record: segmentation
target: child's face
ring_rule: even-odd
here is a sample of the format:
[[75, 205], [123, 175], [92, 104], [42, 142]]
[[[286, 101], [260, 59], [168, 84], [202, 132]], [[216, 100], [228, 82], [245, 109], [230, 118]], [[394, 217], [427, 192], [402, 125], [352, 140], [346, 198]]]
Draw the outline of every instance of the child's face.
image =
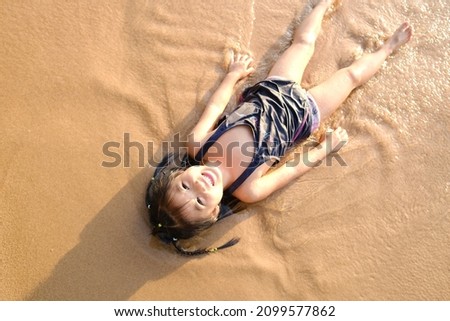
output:
[[193, 166], [188, 168], [178, 176], [176, 176], [172, 182], [172, 191], [175, 192], [172, 200], [175, 206], [180, 206], [185, 204], [189, 207], [186, 212], [188, 216], [187, 219], [194, 221], [201, 221], [216, 218], [219, 212], [219, 204], [223, 195], [223, 185], [221, 172], [217, 167], [201, 166]]

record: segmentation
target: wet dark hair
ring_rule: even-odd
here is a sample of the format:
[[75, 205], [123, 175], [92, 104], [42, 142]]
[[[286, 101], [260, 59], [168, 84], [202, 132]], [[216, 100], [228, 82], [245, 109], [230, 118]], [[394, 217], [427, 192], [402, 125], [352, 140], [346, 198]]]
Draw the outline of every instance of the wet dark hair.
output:
[[[158, 165], [150, 182], [147, 188], [146, 199], [146, 203], [149, 213], [150, 224], [152, 225], [152, 234], [156, 236], [165, 243], [172, 244], [179, 254], [192, 256], [206, 254], [214, 252], [235, 245], [240, 239], [234, 238], [222, 245], [216, 248], [202, 248], [194, 250], [186, 250], [179, 244], [179, 240], [192, 238], [213, 225], [216, 221], [216, 219], [209, 219], [204, 221], [194, 222], [189, 222], [180, 215], [177, 214], [181, 208], [174, 208], [170, 206], [171, 196], [169, 192], [172, 180], [179, 174], [191, 166], [200, 164], [187, 155], [177, 155], [169, 152]], [[231, 195], [225, 193], [219, 206], [220, 210], [217, 218], [217, 221], [229, 216], [245, 207], [240, 201]]]

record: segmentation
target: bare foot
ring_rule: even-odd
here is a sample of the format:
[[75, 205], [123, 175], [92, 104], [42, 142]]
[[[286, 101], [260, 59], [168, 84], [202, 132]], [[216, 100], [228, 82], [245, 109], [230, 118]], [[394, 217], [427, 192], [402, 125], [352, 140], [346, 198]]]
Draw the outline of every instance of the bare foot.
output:
[[411, 39], [413, 31], [411, 26], [410, 26], [408, 22], [403, 22], [399, 27], [389, 39], [385, 44], [386, 47], [389, 51], [391, 53], [395, 51], [404, 44], [408, 42]]

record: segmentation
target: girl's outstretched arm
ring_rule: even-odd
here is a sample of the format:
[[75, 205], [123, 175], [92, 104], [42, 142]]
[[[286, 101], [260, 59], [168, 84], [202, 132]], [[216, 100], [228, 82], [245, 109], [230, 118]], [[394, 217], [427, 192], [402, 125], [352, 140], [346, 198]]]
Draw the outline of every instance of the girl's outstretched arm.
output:
[[304, 153], [301, 157], [287, 162], [282, 166], [250, 182], [244, 189], [238, 190], [233, 194], [243, 202], [250, 203], [257, 202], [266, 198], [274, 192], [284, 187], [297, 178], [301, 176], [313, 168], [318, 166], [327, 155], [331, 153], [336, 152], [348, 141], [347, 131], [341, 128], [337, 128], [323, 141], [319, 145]]
[[200, 142], [213, 128], [218, 119], [222, 114], [230, 99], [234, 91], [234, 87], [239, 80], [245, 78], [254, 71], [254, 68], [250, 66], [254, 60], [250, 56], [246, 55], [236, 54], [233, 53], [231, 59], [228, 72], [219, 86], [210, 98], [202, 115], [199, 121], [189, 136], [190, 143]]

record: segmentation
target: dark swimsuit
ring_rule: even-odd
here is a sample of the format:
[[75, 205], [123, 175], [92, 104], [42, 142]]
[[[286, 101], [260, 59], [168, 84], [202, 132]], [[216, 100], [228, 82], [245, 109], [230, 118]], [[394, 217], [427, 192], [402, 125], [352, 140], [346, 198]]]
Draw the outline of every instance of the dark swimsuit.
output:
[[245, 90], [243, 94], [243, 101], [229, 116], [220, 123], [214, 132], [205, 143], [195, 157], [196, 161], [200, 162], [210, 147], [227, 131], [239, 125], [248, 125], [253, 131], [255, 152], [251, 162], [241, 175], [235, 180], [225, 192], [231, 194], [249, 177], [258, 166], [270, 160], [278, 162], [283, 155], [297, 142], [306, 139], [311, 133], [313, 129], [313, 120], [317, 113], [317, 109], [306, 92], [296, 82], [275, 79], [277, 80], [265, 80]]

